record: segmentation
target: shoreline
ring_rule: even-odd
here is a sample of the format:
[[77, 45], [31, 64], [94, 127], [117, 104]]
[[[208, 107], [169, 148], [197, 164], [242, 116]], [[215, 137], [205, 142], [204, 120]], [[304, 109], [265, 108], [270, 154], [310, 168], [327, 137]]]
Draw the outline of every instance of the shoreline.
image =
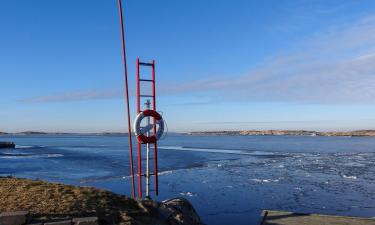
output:
[[[183, 135], [202, 136], [204, 135], [209, 136], [323, 136], [328, 137], [332, 136], [341, 137], [375, 137], [375, 130], [365, 130], [343, 131], [324, 131], [302, 130], [249, 130], [233, 131], [223, 130], [221, 131], [204, 131], [182, 132], [170, 132], [170, 133]], [[4, 132], [0, 132], [0, 136], [39, 136], [54, 135], [58, 136], [71, 135], [77, 135], [100, 136], [127, 136], [129, 133], [115, 132], [79, 133], [57, 132], [46, 132], [28, 131], [23, 132], [18, 132], [12, 133]]]
[[186, 134], [190, 135], [194, 135], [199, 136], [199, 135], [220, 136], [323, 136], [328, 137], [332, 136], [339, 137], [375, 137], [375, 130], [367, 130], [345, 131], [331, 131], [327, 132], [321, 131], [294, 130], [246, 130], [244, 131], [208, 131], [190, 132]]

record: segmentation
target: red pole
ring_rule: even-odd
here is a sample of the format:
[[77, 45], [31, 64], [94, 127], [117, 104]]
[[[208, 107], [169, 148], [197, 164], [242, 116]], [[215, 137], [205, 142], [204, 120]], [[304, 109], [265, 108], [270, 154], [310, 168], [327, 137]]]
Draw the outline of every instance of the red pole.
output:
[[122, 8], [122, 4], [121, 0], [118, 0], [118, 4], [120, 19], [121, 32], [122, 42], [122, 51], [124, 70], [124, 75], [125, 89], [125, 93], [127, 112], [128, 133], [129, 148], [130, 154], [130, 170], [132, 181], [132, 197], [134, 200], [135, 196], [135, 183], [134, 178], [133, 157], [133, 149], [131, 131], [130, 113], [129, 98], [128, 84], [127, 71], [126, 59], [125, 42], [125, 37], [123, 19]]
[[156, 94], [155, 87], [155, 82], [156, 84], [155, 77], [155, 60], [152, 60], [152, 82], [153, 80], [152, 84], [152, 88], [153, 104], [153, 110], [156, 110], [156, 97], [155, 92]]
[[[141, 149], [142, 147], [140, 142], [141, 141], [137, 140], [138, 145], [138, 153], [137, 151], [138, 159], [138, 195], [142, 200], [142, 167], [141, 162], [142, 164]], [[136, 90], [137, 108], [137, 114], [141, 113], [140, 112], [140, 70], [140, 62], [139, 58], [137, 58], [136, 67]]]
[[[155, 140], [154, 147], [154, 165], [155, 183], [155, 193], [157, 197], [158, 195], [158, 166], [157, 147], [157, 143]], [[152, 86], [153, 105], [153, 110], [156, 111], [156, 90], [155, 86], [156, 82], [155, 77], [155, 60], [152, 60], [152, 81], [153, 79]], [[156, 134], [156, 122], [154, 117], [154, 134]]]
[[137, 113], [140, 113], [140, 80], [139, 82], [140, 76], [139, 72], [140, 68], [140, 60], [141, 59], [137, 58], [136, 65], [136, 91], [137, 107]]

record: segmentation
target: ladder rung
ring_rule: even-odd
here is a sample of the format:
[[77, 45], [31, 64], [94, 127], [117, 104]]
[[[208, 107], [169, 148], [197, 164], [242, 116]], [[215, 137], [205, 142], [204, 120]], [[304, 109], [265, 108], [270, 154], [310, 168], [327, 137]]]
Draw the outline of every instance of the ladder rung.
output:
[[139, 95], [139, 97], [155, 97], [152, 95]]
[[154, 81], [151, 79], [139, 79], [139, 81], [152, 82]]
[[146, 66], [153, 66], [153, 64], [151, 63], [139, 62], [139, 65]]

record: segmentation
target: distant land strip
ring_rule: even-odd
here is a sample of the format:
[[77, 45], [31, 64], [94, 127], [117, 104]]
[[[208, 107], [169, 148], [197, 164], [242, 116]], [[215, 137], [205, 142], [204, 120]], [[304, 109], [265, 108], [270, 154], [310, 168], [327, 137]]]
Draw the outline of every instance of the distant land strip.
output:
[[104, 135], [102, 136], [111, 135], [127, 135], [127, 133], [117, 132], [108, 132], [90, 133], [78, 133], [60, 132], [47, 132], [29, 131], [17, 132], [13, 133], [3, 132], [0, 131], [0, 135], [97, 135], [99, 136]]
[[360, 136], [371, 136], [375, 137], [375, 130], [367, 130], [345, 131], [340, 131], [320, 132], [316, 131], [298, 130], [247, 130], [245, 131], [212, 131], [190, 132], [187, 134], [191, 135], [218, 135], [249, 136], [353, 136], [351, 137]]
[[[328, 131], [330, 132], [321, 131], [295, 130], [246, 130], [242, 131], [202, 131], [183, 133], [177, 133], [175, 134], [196, 135], [205, 135], [220, 136], [224, 135], [231, 136], [337, 136], [368, 137], [375, 137], [375, 130], [367, 130], [345, 131]], [[86, 133], [82, 133], [48, 132], [28, 131], [11, 133], [5, 132], [0, 131], [0, 135], [86, 135], [109, 136], [124, 136], [128, 133], [120, 132], [108, 132]], [[171, 133], [176, 133], [174, 132], [168, 132]]]

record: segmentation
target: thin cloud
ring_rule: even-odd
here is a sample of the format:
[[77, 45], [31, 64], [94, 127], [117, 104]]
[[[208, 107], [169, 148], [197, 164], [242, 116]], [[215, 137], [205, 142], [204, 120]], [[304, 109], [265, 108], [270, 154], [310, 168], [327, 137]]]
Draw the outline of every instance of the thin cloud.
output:
[[27, 103], [40, 103], [61, 102], [83, 101], [92, 100], [97, 100], [112, 99], [121, 97], [121, 91], [119, 90], [91, 90], [87, 91], [82, 91], [68, 92], [60, 94], [53, 95], [47, 96], [42, 96], [36, 97], [20, 100], [20, 102]]
[[182, 102], [167, 104], [163, 104], [163, 106], [193, 106], [202, 105], [217, 104], [217, 100], [210, 100], [208, 101], [204, 101], [188, 102]]
[[[171, 83], [165, 83], [158, 86], [158, 94], [166, 96], [189, 95], [203, 95], [210, 100], [214, 98], [220, 101], [266, 101], [302, 103], [375, 103], [375, 17], [367, 17], [348, 25], [334, 27], [322, 33], [318, 34], [295, 45], [294, 50], [271, 58], [262, 65], [245, 75], [197, 80], [188, 82]], [[22, 100], [27, 103], [62, 102], [89, 100], [96, 100], [120, 98], [122, 94], [122, 90], [92, 90], [94, 91], [71, 92], [58, 95], [36, 97]], [[201, 105], [200, 101], [190, 105]]]
[[196, 93], [203, 92], [229, 99], [256, 101], [277, 101], [317, 103], [352, 103], [356, 102], [371, 103], [375, 102], [375, 17], [363, 19], [346, 27], [338, 27], [304, 41], [296, 46], [296, 51], [274, 57], [263, 65], [245, 75], [228, 78], [199, 80], [181, 85], [177, 84], [164, 86], [164, 94], [171, 93]]

